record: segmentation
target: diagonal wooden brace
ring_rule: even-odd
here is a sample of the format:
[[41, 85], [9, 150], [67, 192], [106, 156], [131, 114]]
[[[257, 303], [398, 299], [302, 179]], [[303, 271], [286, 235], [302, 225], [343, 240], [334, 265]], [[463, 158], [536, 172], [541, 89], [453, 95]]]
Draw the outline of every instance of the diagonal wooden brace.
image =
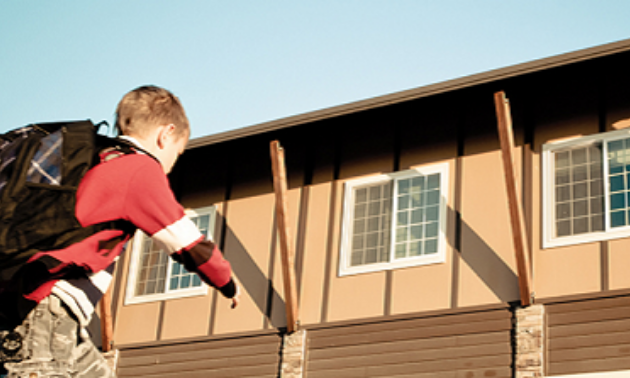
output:
[[519, 198], [516, 171], [514, 167], [514, 146], [511, 115], [510, 112], [509, 102], [503, 91], [494, 93], [494, 98], [498, 124], [498, 129], [501, 147], [504, 172], [507, 192], [511, 226], [515, 253], [519, 286], [520, 296], [522, 306], [529, 306], [532, 302], [531, 276], [529, 258], [529, 248], [522, 207], [521, 202]]
[[270, 146], [273, 174], [274, 189], [276, 198], [276, 215], [277, 225], [280, 242], [280, 249], [281, 253], [287, 323], [287, 332], [292, 333], [298, 329], [298, 314], [297, 293], [295, 271], [295, 261], [293, 244], [290, 235], [287, 218], [287, 184], [284, 151], [278, 141], [271, 141]]

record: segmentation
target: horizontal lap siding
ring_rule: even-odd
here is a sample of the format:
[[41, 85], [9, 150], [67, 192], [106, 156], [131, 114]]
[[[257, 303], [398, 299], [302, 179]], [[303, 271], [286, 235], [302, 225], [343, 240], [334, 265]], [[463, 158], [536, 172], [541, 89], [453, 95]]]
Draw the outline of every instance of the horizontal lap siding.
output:
[[126, 349], [122, 349], [118, 372], [120, 377], [185, 378], [208, 377], [218, 378], [225, 377], [277, 377], [279, 365], [279, 354], [281, 346], [281, 338], [278, 334], [219, 339]]
[[508, 309], [502, 309], [475, 313], [457, 314], [341, 326], [308, 331], [308, 345], [306, 371], [306, 378], [333, 377], [339, 378], [362, 377], [443, 377], [447, 378], [466, 377], [511, 377], [512, 352], [510, 343], [511, 319], [512, 315]]
[[548, 346], [548, 375], [557, 375], [622, 370], [630, 369], [630, 296], [592, 299], [573, 302], [547, 305], [549, 341]]

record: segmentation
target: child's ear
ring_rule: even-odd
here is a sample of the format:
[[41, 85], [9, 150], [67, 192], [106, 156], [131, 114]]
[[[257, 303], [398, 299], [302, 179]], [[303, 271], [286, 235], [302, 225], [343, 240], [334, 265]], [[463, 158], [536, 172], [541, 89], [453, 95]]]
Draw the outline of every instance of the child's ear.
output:
[[159, 126], [157, 136], [158, 138], [157, 143], [158, 147], [163, 148], [164, 148], [171, 138], [174, 136], [175, 132], [175, 126], [172, 124], [168, 124], [170, 125]]

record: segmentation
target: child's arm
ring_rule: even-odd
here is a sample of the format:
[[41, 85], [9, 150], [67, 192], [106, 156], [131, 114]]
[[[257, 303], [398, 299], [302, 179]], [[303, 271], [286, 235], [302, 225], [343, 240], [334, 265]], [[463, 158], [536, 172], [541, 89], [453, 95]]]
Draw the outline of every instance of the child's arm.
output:
[[160, 244], [173, 259], [183, 264], [189, 271], [196, 272], [205, 283], [217, 288], [226, 298], [234, 298], [237, 294], [237, 287], [231, 276], [231, 266], [213, 242], [207, 241], [194, 224], [185, 214], [183, 208], [176, 200], [170, 188], [167, 180], [160, 166], [153, 159], [146, 157], [146, 163], [135, 172], [129, 183], [125, 206], [128, 220], [149, 235]]

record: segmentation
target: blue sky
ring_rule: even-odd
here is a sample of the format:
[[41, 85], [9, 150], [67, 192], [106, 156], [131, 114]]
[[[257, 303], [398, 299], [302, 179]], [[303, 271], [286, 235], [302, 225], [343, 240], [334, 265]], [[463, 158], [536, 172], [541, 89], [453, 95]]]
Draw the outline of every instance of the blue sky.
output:
[[371, 0], [263, 1], [165, 0], [101, 1], [58, 0], [54, 1], [8, 0], [0, 3], [0, 132], [33, 122], [79, 119], [106, 120], [112, 123], [115, 105], [125, 92], [145, 83], [167, 87], [182, 99], [192, 124], [192, 136], [197, 137], [231, 130], [272, 120], [430, 84], [563, 53], [630, 38], [630, 0], [580, 0], [515, 1], [483, 0]]

